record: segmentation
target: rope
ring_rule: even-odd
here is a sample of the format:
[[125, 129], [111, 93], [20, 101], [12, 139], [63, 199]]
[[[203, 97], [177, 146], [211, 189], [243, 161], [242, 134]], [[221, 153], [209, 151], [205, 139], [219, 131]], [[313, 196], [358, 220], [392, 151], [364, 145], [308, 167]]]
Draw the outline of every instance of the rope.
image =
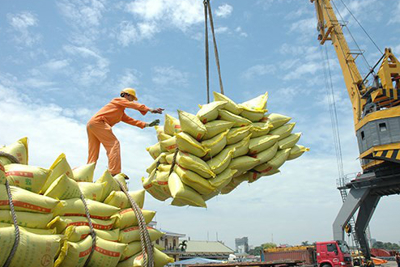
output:
[[207, 103], [210, 103], [210, 99], [209, 80], [209, 56], [208, 37], [208, 26], [207, 9], [208, 1], [206, 0], [203, 1], [204, 6], [205, 24], [205, 52], [206, 70], [206, 77], [207, 95]]
[[20, 240], [20, 232], [19, 227], [17, 223], [17, 219], [16, 214], [14, 208], [11, 192], [8, 180], [6, 180], [6, 188], [9, 202], [10, 210], [12, 217], [15, 230], [15, 240], [14, 244], [6, 261], [3, 266], [3, 267], [7, 267], [10, 266], [12, 260], [17, 250]]
[[208, 11], [210, 19], [210, 24], [212, 32], [213, 37], [214, 51], [216, 61], [219, 77], [220, 88], [221, 94], [224, 94], [223, 84], [222, 83], [222, 79], [221, 75], [219, 58], [218, 53], [217, 45], [215, 36], [213, 19], [212, 14], [211, 6], [209, 2], [209, 0], [205, 0], [208, 2]]
[[124, 192], [128, 199], [130, 203], [136, 217], [137, 217], [139, 229], [140, 231], [140, 237], [142, 249], [142, 253], [144, 262], [144, 265], [148, 267], [154, 267], [153, 246], [148, 232], [146, 223], [142, 212], [140, 208], [130, 195], [128, 192], [126, 187], [121, 183], [117, 180], [115, 180], [119, 185], [122, 191]]
[[85, 262], [84, 267], [88, 266], [89, 263], [94, 251], [95, 251], [96, 245], [96, 234], [94, 230], [94, 229], [87, 204], [83, 194], [81, 192], [80, 197], [81, 201], [82, 200], [84, 206], [85, 212], [86, 217], [87, 217], [90, 230], [90, 234], [92, 238], [92, 248], [88, 258], [87, 258]]
[[169, 176], [172, 174], [174, 167], [176, 163], [176, 158], [179, 151], [178, 146], [175, 150], [175, 151], [171, 165], [171, 170], [170, 168]]
[[20, 163], [18, 159], [12, 155], [2, 151], [0, 151], [0, 157], [6, 157], [9, 161], [10, 159], [11, 163], [18, 163], [18, 164]]

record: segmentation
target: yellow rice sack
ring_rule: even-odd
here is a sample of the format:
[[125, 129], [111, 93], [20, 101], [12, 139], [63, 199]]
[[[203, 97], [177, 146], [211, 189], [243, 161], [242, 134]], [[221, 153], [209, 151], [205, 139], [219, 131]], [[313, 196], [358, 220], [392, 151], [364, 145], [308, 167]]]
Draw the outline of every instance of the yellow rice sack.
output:
[[[121, 211], [113, 216], [116, 220], [114, 226], [114, 228], [118, 228], [123, 229], [132, 226], [136, 226], [138, 225], [138, 221], [136, 216], [132, 208], [128, 208], [128, 209], [121, 210]], [[146, 210], [142, 210], [143, 216], [145, 220], [146, 224], [150, 223], [151, 221], [154, 217], [156, 213], [155, 211]]]
[[214, 120], [217, 119], [218, 115], [218, 110], [223, 108], [228, 102], [226, 101], [216, 101], [200, 106], [200, 110], [198, 111], [197, 116], [203, 124], [207, 124], [206, 123]]
[[189, 187], [184, 184], [183, 183], [178, 175], [174, 172], [170, 175], [169, 180], [169, 186], [171, 194], [174, 199], [181, 200], [185, 202], [190, 204], [192, 206], [202, 207], [206, 207], [206, 204], [201, 196], [196, 191]]
[[[34, 267], [39, 266], [44, 266], [48, 267], [53, 266], [53, 261], [60, 249], [63, 239], [63, 237], [59, 235], [39, 235], [28, 232], [24, 228], [20, 228], [20, 240], [17, 248], [16, 253], [11, 262], [10, 267], [19, 267], [30, 266]], [[0, 228], [0, 266], [3, 266], [14, 244], [15, 238], [15, 230], [13, 226], [9, 227]]]
[[266, 163], [260, 165], [254, 168], [257, 171], [262, 173], [266, 173], [272, 170], [276, 170], [284, 164], [290, 153], [291, 148], [287, 148], [289, 149], [279, 150], [278, 151], [275, 156], [271, 160]]
[[125, 189], [128, 190], [129, 190], [128, 188], [127, 181], [129, 178], [126, 174], [122, 173], [120, 173], [118, 174], [113, 176], [113, 182], [120, 182]]
[[246, 155], [249, 151], [249, 147], [250, 139], [252, 135], [248, 135], [248, 136], [242, 139], [241, 141], [234, 144], [229, 145], [225, 148], [230, 149], [234, 149], [233, 158], [237, 158], [237, 157]]
[[194, 155], [198, 157], [202, 157], [206, 155], [208, 151], [207, 150], [207, 149], [202, 146], [202, 144], [195, 139], [189, 135], [183, 132], [182, 132], [176, 135], [176, 142], [178, 147], [180, 151], [186, 152]]
[[236, 115], [238, 115], [242, 112], [242, 108], [237, 104], [229, 98], [224, 95], [217, 92], [213, 92], [214, 100], [217, 101], [225, 101], [228, 103], [224, 106], [224, 110], [225, 109], [232, 113]]
[[0, 184], [5, 184], [6, 182], [5, 169], [3, 165], [2, 165], [0, 161]]
[[234, 124], [234, 122], [227, 121], [221, 120], [215, 120], [205, 124], [205, 125], [207, 131], [203, 139], [206, 140], [207, 140], [223, 132], [232, 128]]
[[172, 136], [165, 133], [163, 128], [159, 126], [155, 126], [156, 134], [157, 132], [157, 137], [158, 141], [163, 141], [168, 139], [172, 137]]
[[179, 118], [181, 126], [182, 131], [183, 131], [189, 134], [197, 140], [199, 141], [202, 140], [207, 131], [206, 128], [203, 123], [199, 120], [197, 116], [194, 115], [184, 111], [178, 110]]
[[162, 150], [160, 143], [159, 141], [158, 143], [157, 143], [152, 146], [146, 148], [146, 149], [149, 153], [153, 159], [155, 159], [161, 154]]
[[93, 182], [93, 179], [95, 167], [95, 163], [92, 163], [76, 168], [72, 170], [73, 174], [73, 179], [79, 182]]
[[[140, 241], [140, 231], [138, 226], [133, 226], [124, 229], [120, 231], [118, 241], [124, 243], [130, 243], [134, 241]], [[155, 241], [162, 237], [165, 234], [151, 227], [147, 226], [147, 230], [149, 234], [151, 241]]]
[[259, 164], [260, 164], [264, 163], [270, 160], [275, 156], [277, 152], [279, 147], [278, 143], [276, 143], [269, 148], [257, 154], [251, 156], [259, 160]]
[[[17, 224], [20, 226], [32, 228], [43, 229], [47, 229], [47, 224], [52, 220], [53, 216], [53, 215], [49, 213], [43, 214], [27, 212], [18, 211], [16, 212], [17, 218]], [[11, 211], [7, 210], [0, 210], [0, 222], [3, 223], [13, 224], [13, 220], [12, 218]]]
[[5, 174], [10, 185], [18, 186], [19, 187], [35, 193], [39, 193], [48, 177], [51, 171], [43, 168], [32, 166], [20, 164], [9, 164], [5, 166]]
[[47, 190], [44, 194], [46, 196], [57, 199], [62, 200], [66, 199], [79, 198], [81, 194], [81, 192], [77, 182], [64, 174], [63, 175], [56, 179]]
[[[30, 233], [41, 235], [52, 235], [56, 234], [56, 229], [38, 229], [26, 227], [18, 226], [23, 229]], [[11, 226], [14, 227], [13, 224], [9, 223], [0, 223], [0, 228], [9, 227]]]
[[107, 182], [99, 183], [83, 182], [79, 182], [78, 185], [82, 193], [86, 199], [88, 199], [98, 201], [103, 201], [105, 197], [103, 197], [105, 191], [107, 186]]
[[[174, 259], [168, 256], [156, 248], [154, 248], [154, 252], [153, 256], [154, 260], [154, 267], [162, 267], [168, 264], [169, 263], [173, 263]], [[146, 266], [143, 259], [143, 255], [141, 254], [137, 254], [124, 261], [120, 262], [117, 266], [118, 267], [131, 267], [133, 266], [138, 267], [144, 267]]]
[[270, 130], [270, 135], [279, 135], [279, 140], [281, 140], [289, 136], [291, 133], [295, 125], [295, 123], [290, 123], [286, 124], [277, 128], [274, 128], [271, 132]]
[[[75, 199], [61, 200], [57, 206], [54, 211], [54, 216], [86, 216], [85, 208], [81, 199], [77, 198]], [[99, 202], [88, 199], [86, 199], [86, 202], [91, 218], [101, 219], [105, 220], [106, 219], [111, 219], [109, 218], [120, 210], [120, 209], [116, 207]]]
[[160, 141], [160, 145], [162, 149], [162, 150], [170, 152], [174, 152], [177, 146], [176, 141], [176, 136], [172, 137], [163, 141]]
[[291, 134], [287, 137], [283, 139], [281, 139], [278, 143], [279, 149], [284, 150], [282, 149], [291, 148], [297, 143], [301, 136], [301, 133], [293, 133], [295, 134]]
[[185, 170], [179, 167], [180, 166], [175, 166], [174, 170], [181, 179], [182, 182], [195, 190], [200, 194], [208, 194], [212, 192], [215, 188], [212, 186], [208, 180], [193, 172], [189, 170]]
[[[15, 211], [26, 211], [40, 213], [52, 213], [54, 209], [60, 201], [53, 198], [48, 197], [36, 194], [26, 190], [14, 186], [10, 186], [10, 190], [12, 195]], [[5, 185], [0, 185], [0, 210], [9, 210], [9, 202]]]
[[168, 184], [168, 180], [169, 174], [170, 171], [159, 171], [157, 172], [156, 173], [156, 179], [151, 183], [155, 183], [165, 194], [170, 196], [171, 194], [169, 190]]
[[[28, 138], [24, 137], [15, 142], [10, 145], [6, 146], [0, 148], [0, 151], [10, 154], [16, 158], [17, 160], [18, 158], [19, 163], [27, 165], [28, 163]], [[2, 165], [6, 165], [11, 164], [11, 161], [4, 157], [0, 157], [0, 162]]]
[[172, 166], [169, 164], [160, 164], [157, 168], [158, 171], [163, 172], [169, 172]]
[[142, 251], [141, 243], [140, 241], [136, 241], [128, 244], [120, 259], [120, 261], [126, 260], [127, 259], [138, 253]]
[[261, 173], [255, 172], [248, 172], [248, 183], [252, 183], [256, 181], [260, 178], [262, 177], [269, 176], [276, 174], [280, 172], [279, 169], [272, 169], [269, 171]]
[[41, 193], [44, 193], [56, 179], [60, 177], [61, 175], [66, 174], [68, 177], [73, 178], [73, 173], [64, 153], [61, 153], [50, 167], [51, 172], [52, 171], [41, 190]]
[[292, 160], [297, 158], [301, 156], [304, 152], [309, 151], [309, 148], [304, 147], [306, 146], [299, 145], [295, 145], [290, 151], [290, 153], [287, 159], [288, 160]]
[[169, 135], [172, 136], [176, 133], [182, 132], [181, 131], [181, 126], [179, 120], [167, 114], [165, 114], [165, 120], [164, 129], [164, 133]]
[[229, 166], [230, 169], [234, 169], [239, 171], [237, 172], [241, 172], [249, 170], [256, 166], [260, 163], [260, 160], [259, 159], [248, 156], [241, 156], [232, 160]]
[[219, 117], [217, 118], [227, 121], [234, 122], [234, 127], [242, 127], [251, 124], [251, 121], [238, 115], [236, 115], [226, 110], [219, 110]]
[[[82, 216], [58, 216], [48, 223], [48, 228], [55, 228], [57, 229], [57, 233], [62, 233], [67, 227], [72, 226], [89, 226], [89, 224], [87, 218]], [[112, 230], [116, 219], [115, 217], [110, 218], [112, 219], [104, 220], [96, 219], [92, 219], [91, 218], [94, 229], [107, 230]]]
[[61, 252], [54, 264], [55, 267], [83, 267], [86, 261], [90, 254], [92, 247], [92, 236], [87, 236], [84, 240], [77, 242], [71, 242], [69, 241], [62, 247]]
[[223, 150], [216, 156], [207, 162], [208, 165], [215, 174], [219, 174], [225, 170], [229, 165], [232, 159], [233, 153], [236, 151], [233, 149], [226, 148]]
[[213, 157], [223, 150], [225, 148], [227, 141], [227, 135], [229, 131], [229, 130], [224, 131], [226, 132], [221, 133], [214, 137], [201, 143], [203, 147], [205, 147], [208, 151], [207, 155], [207, 159]]
[[207, 195], [202, 195], [203, 200], [206, 201], [207, 201], [220, 194], [220, 191], [219, 190], [215, 190], [215, 191]]
[[[84, 239], [88, 236], [90, 235], [90, 227], [88, 226], [69, 226], [64, 230], [63, 234], [67, 237], [68, 241], [77, 242]], [[95, 230], [96, 236], [109, 241], [118, 242], [120, 231], [120, 229], [108, 230], [93, 229]]]
[[263, 119], [264, 115], [267, 110], [258, 110], [250, 109], [246, 107], [243, 107], [243, 111], [241, 112], [240, 116], [245, 118], [253, 122], [258, 122]]
[[207, 163], [201, 159], [193, 155], [183, 152], [179, 151], [177, 155], [177, 164], [181, 167], [192, 171], [195, 172], [201, 176], [205, 178], [208, 178], [215, 177], [215, 174]]
[[95, 183], [102, 183], [106, 182], [106, 186], [103, 192], [103, 199], [99, 201], [103, 201], [112, 191], [119, 191], [121, 190], [119, 185], [116, 181], [117, 177], [118, 179], [118, 180], [126, 189], [127, 187], [127, 185], [125, 179], [118, 175], [114, 178], [108, 170], [106, 170], [103, 174]]
[[265, 122], [270, 122], [273, 126], [274, 130], [275, 129], [282, 126], [291, 120], [291, 117], [287, 117], [287, 116], [275, 113], [271, 113], [263, 117], [262, 121]]
[[152, 182], [156, 179], [155, 172], [156, 174], [156, 170], [155, 170], [148, 176], [150, 177], [146, 178], [142, 177], [142, 184], [144, 189], [155, 198], [161, 201], [164, 201], [170, 197], [170, 196], [165, 194], [158, 186], [158, 185]]
[[257, 123], [253, 123], [252, 126], [253, 126], [251, 130], [252, 134], [252, 138], [254, 138], [267, 135], [273, 127], [269, 122], [259, 122]]
[[[112, 191], [108, 197], [104, 200], [104, 203], [109, 205], [123, 209], [130, 207], [130, 203], [127, 196], [126, 196], [124, 192], [120, 191]], [[136, 191], [132, 191], [128, 192], [131, 197], [137, 205], [141, 208], [143, 208], [145, 196], [145, 190], [138, 190]]]
[[152, 172], [156, 169], [159, 164], [161, 164], [161, 162], [164, 157], [165, 160], [165, 154], [163, 153], [161, 153], [153, 162], [146, 170], [146, 172], [150, 174]]
[[231, 128], [228, 133], [227, 138], [227, 145], [235, 144], [236, 143], [242, 140], [246, 137], [252, 134], [251, 131], [252, 125], [250, 125], [243, 127], [239, 127]]
[[234, 190], [235, 189], [243, 182], [248, 180], [248, 174], [247, 172], [245, 173], [240, 175], [232, 178], [230, 182], [223, 188], [221, 190], [221, 194], [227, 194]]
[[228, 168], [214, 178], [210, 179], [209, 181], [212, 186], [218, 191], [219, 191], [226, 186], [230, 182], [232, 178], [237, 172], [237, 170], [236, 170]]
[[240, 106], [245, 107], [249, 109], [256, 110], [265, 110], [268, 98], [268, 92], [265, 92], [265, 93], [259, 96], [242, 103]]
[[279, 135], [265, 135], [267, 136], [262, 136], [250, 139], [249, 148], [249, 154], [251, 155], [255, 155], [269, 148], [279, 141]]

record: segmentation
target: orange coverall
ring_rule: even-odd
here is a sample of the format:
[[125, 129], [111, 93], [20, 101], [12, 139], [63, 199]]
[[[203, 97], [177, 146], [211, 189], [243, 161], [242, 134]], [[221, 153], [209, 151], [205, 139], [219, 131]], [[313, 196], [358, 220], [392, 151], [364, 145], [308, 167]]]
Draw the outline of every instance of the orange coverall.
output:
[[102, 108], [91, 118], [87, 124], [88, 144], [88, 163], [97, 162], [99, 155], [100, 143], [103, 145], [107, 153], [108, 161], [108, 167], [111, 174], [115, 175], [121, 172], [121, 167], [120, 146], [119, 142], [113, 133], [111, 127], [121, 121], [137, 127], [144, 128], [146, 123], [142, 121], [133, 119], [124, 113], [125, 108], [131, 108], [140, 111], [144, 115], [150, 110], [147, 106], [134, 102], [128, 100], [122, 97], [112, 99], [107, 105]]

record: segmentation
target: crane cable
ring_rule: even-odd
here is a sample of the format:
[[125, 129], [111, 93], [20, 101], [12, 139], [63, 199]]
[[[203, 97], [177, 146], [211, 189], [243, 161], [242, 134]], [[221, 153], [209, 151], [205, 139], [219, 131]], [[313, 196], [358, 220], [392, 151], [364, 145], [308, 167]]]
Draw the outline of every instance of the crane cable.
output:
[[211, 102], [210, 101], [209, 86], [209, 60], [208, 39], [208, 24], [207, 26], [208, 16], [209, 16], [211, 30], [213, 38], [214, 50], [215, 58], [219, 77], [219, 81], [221, 94], [224, 94], [224, 92], [221, 74], [219, 57], [218, 52], [217, 44], [215, 35], [214, 26], [211, 7], [210, 2], [210, 0], [204, 0], [203, 2], [204, 6], [205, 20], [205, 46], [206, 68], [207, 90], [207, 103]]

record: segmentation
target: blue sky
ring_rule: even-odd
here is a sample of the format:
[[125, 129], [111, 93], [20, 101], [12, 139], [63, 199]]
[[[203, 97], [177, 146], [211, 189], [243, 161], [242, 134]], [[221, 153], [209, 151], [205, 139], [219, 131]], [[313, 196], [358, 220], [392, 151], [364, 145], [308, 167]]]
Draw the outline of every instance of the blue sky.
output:
[[[34, 1], [8, 0], [1, 3], [0, 16], [0, 100], [2, 104], [0, 122], [4, 129], [0, 134], [0, 144], [9, 144], [24, 136], [30, 137], [30, 164], [45, 167], [50, 166], [60, 153], [65, 153], [72, 167], [85, 165], [87, 153], [86, 123], [95, 112], [119, 93], [122, 88], [131, 86], [137, 89], [140, 102], [152, 107], [164, 107], [167, 113], [175, 116], [178, 108], [195, 114], [198, 104], [206, 103], [204, 49], [204, 20], [202, 0], [150, 0], [120, 1], [98, 0], [73, 1], [59, 0], [39, 4]], [[340, 195], [336, 188], [337, 168], [325, 85], [323, 52], [318, 44], [314, 6], [307, 0], [275, 0], [229, 1], [213, 0], [212, 3], [225, 93], [235, 101], [242, 102], [269, 91], [268, 111], [290, 115], [297, 124], [295, 130], [303, 133], [300, 143], [312, 149], [300, 159], [285, 164], [281, 174], [266, 178], [249, 185], [242, 185], [228, 196], [221, 196], [208, 202], [208, 209], [172, 207], [147, 196], [146, 207], [157, 211], [156, 219], [162, 228], [186, 234], [194, 240], [214, 240], [217, 232], [220, 240], [234, 248], [234, 237], [248, 236], [251, 244], [255, 245], [272, 240], [277, 243], [298, 244], [302, 241], [320, 241], [332, 238], [332, 224], [341, 205]], [[348, 6], [381, 49], [391, 46], [396, 55], [400, 55], [399, 1], [357, 0], [343, 0]], [[141, 188], [141, 179], [152, 160], [144, 149], [156, 142], [155, 130], [149, 129], [141, 130], [121, 123], [113, 128], [122, 145], [123, 170], [132, 178], [129, 186], [132, 190]], [[333, 47], [327, 43], [338, 115], [345, 173], [357, 173], [360, 169], [350, 103]], [[397, 225], [400, 218], [398, 211], [399, 196], [390, 196], [382, 199], [371, 222], [371, 235], [378, 240], [396, 242], [400, 241]], [[334, 1], [365, 55], [370, 65], [374, 65], [381, 55], [338, 0]], [[210, 45], [211, 90], [219, 90], [214, 59]], [[106, 167], [106, 157], [103, 149], [96, 172], [97, 178]], [[159, 117], [155, 115], [141, 116], [138, 112], [126, 110], [130, 116], [148, 121]], [[363, 61], [357, 60], [362, 76], [367, 69]], [[349, 42], [352, 49], [356, 47], [353, 42]]]

